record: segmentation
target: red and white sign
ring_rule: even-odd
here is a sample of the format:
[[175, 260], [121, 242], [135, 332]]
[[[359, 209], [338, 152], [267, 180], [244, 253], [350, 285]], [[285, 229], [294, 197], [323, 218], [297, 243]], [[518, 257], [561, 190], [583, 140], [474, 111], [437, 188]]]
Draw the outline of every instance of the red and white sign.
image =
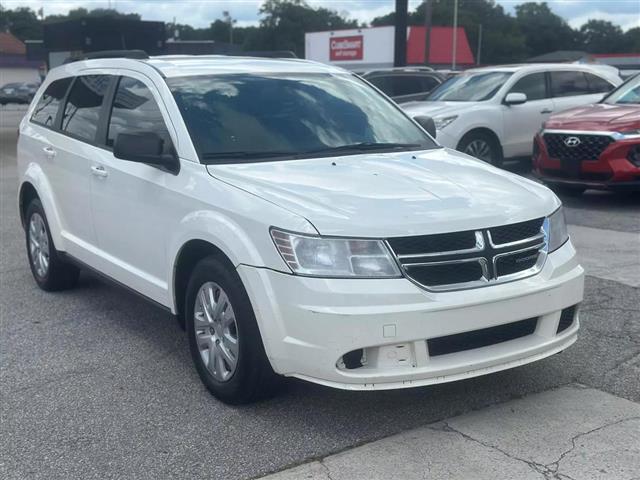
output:
[[356, 36], [332, 37], [329, 39], [330, 45], [330, 61], [344, 61], [363, 60], [363, 35], [354, 35]]

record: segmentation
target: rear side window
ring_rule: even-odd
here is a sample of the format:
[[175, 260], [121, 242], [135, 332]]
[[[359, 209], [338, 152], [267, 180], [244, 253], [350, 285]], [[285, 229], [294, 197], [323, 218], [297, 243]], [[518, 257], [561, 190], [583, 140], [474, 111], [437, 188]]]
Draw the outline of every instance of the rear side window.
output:
[[91, 141], [95, 140], [104, 97], [109, 86], [112, 76], [106, 75], [88, 75], [77, 77], [74, 83], [69, 94], [63, 115], [62, 126], [63, 131], [84, 140]]
[[534, 100], [538, 100], [546, 98], [546, 85], [544, 72], [534, 73], [523, 77], [516, 82], [510, 90], [509, 93], [525, 93], [528, 101]]
[[577, 71], [553, 71], [551, 74], [552, 96], [559, 97], [581, 95], [585, 95], [591, 93], [584, 73]]
[[416, 76], [404, 75], [406, 76], [396, 76], [392, 77], [393, 85], [394, 96], [406, 95], [420, 93], [425, 91], [420, 77]]
[[38, 102], [31, 117], [31, 121], [35, 123], [50, 127], [54, 126], [55, 120], [61, 103], [73, 78], [69, 77], [54, 81], [47, 87]]
[[589, 73], [585, 73], [590, 89], [591, 93], [603, 93], [611, 91], [614, 87], [614, 86], [602, 78], [595, 75]]
[[168, 153], [172, 147], [171, 139], [160, 110], [149, 88], [142, 82], [129, 77], [121, 77], [116, 93], [110, 118], [107, 140], [107, 145], [112, 148], [119, 133], [154, 133], [164, 140], [163, 152]]

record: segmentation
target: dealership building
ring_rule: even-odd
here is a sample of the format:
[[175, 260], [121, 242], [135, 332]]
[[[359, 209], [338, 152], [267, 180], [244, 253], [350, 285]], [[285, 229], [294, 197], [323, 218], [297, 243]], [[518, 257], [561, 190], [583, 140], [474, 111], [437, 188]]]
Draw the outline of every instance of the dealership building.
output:
[[[305, 33], [305, 58], [357, 71], [394, 67], [394, 41], [395, 27], [391, 26]], [[433, 26], [430, 30], [429, 55], [429, 65], [442, 68], [450, 68], [453, 61], [453, 28]], [[425, 65], [426, 26], [409, 26], [407, 36], [407, 65]], [[466, 68], [473, 66], [475, 62], [464, 28], [458, 26], [456, 44], [456, 66]]]

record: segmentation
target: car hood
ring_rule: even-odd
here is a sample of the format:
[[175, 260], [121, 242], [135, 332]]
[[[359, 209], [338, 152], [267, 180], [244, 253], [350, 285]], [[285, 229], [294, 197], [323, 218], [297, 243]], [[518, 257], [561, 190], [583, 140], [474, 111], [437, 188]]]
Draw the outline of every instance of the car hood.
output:
[[616, 131], [634, 129], [640, 129], [640, 105], [614, 105], [603, 103], [597, 103], [578, 107], [563, 111], [551, 116], [545, 123], [545, 128], [554, 129], [589, 130], [595, 130]]
[[457, 114], [464, 111], [467, 111], [471, 108], [477, 105], [477, 102], [458, 102], [436, 101], [425, 101], [421, 102], [410, 102], [401, 104], [400, 106], [409, 116], [426, 115], [433, 117], [433, 118]]
[[440, 148], [421, 152], [405, 152], [369, 154], [326, 158], [225, 165], [210, 165], [206, 168], [212, 176], [280, 206], [305, 218], [323, 235], [370, 237], [385, 237], [450, 232], [508, 224], [548, 215], [559, 206], [559, 200], [548, 189], [536, 183], [493, 167], [454, 151]]

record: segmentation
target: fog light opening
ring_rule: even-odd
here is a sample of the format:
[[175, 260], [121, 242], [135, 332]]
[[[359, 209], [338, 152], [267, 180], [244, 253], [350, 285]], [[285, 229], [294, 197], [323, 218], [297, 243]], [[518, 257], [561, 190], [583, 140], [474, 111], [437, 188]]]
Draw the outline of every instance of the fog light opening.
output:
[[358, 349], [349, 352], [343, 355], [342, 360], [346, 369], [356, 369], [362, 367], [366, 363], [366, 359], [364, 357], [364, 349]]

